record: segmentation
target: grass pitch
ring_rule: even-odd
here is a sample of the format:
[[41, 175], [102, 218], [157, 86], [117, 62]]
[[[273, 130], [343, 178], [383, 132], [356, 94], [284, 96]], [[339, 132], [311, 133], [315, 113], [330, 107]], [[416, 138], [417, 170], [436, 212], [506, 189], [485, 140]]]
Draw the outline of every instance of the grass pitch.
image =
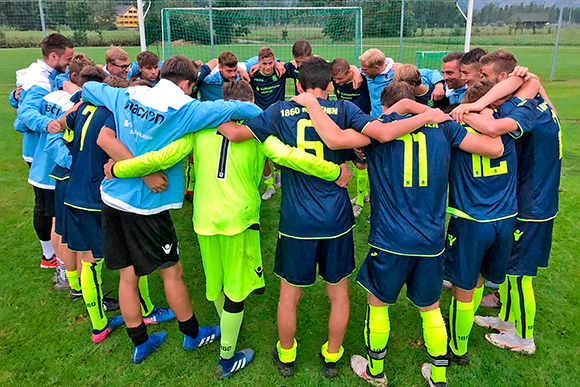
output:
[[[289, 379], [281, 379], [269, 355], [277, 340], [276, 311], [279, 281], [272, 273], [278, 221], [279, 193], [262, 205], [262, 245], [267, 287], [266, 295], [249, 297], [238, 348], [254, 348], [257, 357], [249, 367], [227, 381], [217, 381], [214, 375], [219, 350], [217, 342], [188, 354], [181, 348], [182, 336], [175, 322], [150, 327], [149, 332], [168, 331], [167, 344], [140, 365], [130, 363], [131, 344], [123, 328], [116, 331], [100, 345], [90, 342], [90, 324], [82, 301], [69, 302], [67, 293], [54, 290], [50, 281], [52, 271], [39, 269], [40, 248], [32, 224], [33, 191], [26, 181], [28, 168], [20, 158], [21, 136], [11, 129], [15, 111], [5, 103], [0, 108], [0, 121], [4, 123], [3, 140], [0, 144], [0, 233], [2, 241], [0, 245], [0, 380], [1, 386], [123, 386], [127, 385], [216, 386], [366, 386], [349, 370], [348, 357], [364, 352], [362, 331], [365, 311], [365, 292], [351, 280], [351, 317], [344, 345], [346, 353], [339, 366], [340, 376], [330, 382], [322, 377], [317, 353], [326, 340], [329, 305], [321, 282], [306, 290], [298, 309], [298, 360], [296, 377]], [[580, 81], [547, 84], [546, 88], [561, 116], [564, 135], [564, 151], [559, 214], [556, 222], [550, 267], [541, 271], [534, 283], [538, 308], [536, 323], [537, 354], [531, 358], [495, 348], [484, 340], [485, 329], [474, 326], [470, 342], [471, 365], [465, 367], [453, 366], [448, 370], [449, 386], [491, 386], [497, 387], [538, 386], [576, 386], [580, 384], [580, 314], [577, 307], [580, 294], [580, 272], [578, 236], [580, 232], [580, 112], [576, 106], [580, 95]], [[390, 308], [391, 332], [385, 370], [391, 386], [426, 386], [419, 369], [428, 358], [422, 344], [421, 321], [418, 313], [402, 294], [396, 305]], [[172, 213], [179, 238], [185, 279], [197, 316], [202, 324], [216, 324], [218, 320], [214, 306], [205, 300], [204, 278], [198, 246], [191, 226], [191, 206], [186, 203], [183, 209]], [[369, 229], [365, 220], [370, 211], [367, 205], [357, 221], [355, 232], [356, 261], [359, 266], [367, 253], [366, 239]], [[156, 304], [166, 306], [161, 279], [155, 272], [150, 279], [152, 298]], [[117, 294], [118, 273], [103, 270], [104, 290]], [[450, 293], [444, 289], [441, 301], [443, 314], [447, 314]], [[0, 88], [0, 96], [5, 102], [10, 88]], [[481, 308], [479, 314], [493, 314], [497, 311]]]

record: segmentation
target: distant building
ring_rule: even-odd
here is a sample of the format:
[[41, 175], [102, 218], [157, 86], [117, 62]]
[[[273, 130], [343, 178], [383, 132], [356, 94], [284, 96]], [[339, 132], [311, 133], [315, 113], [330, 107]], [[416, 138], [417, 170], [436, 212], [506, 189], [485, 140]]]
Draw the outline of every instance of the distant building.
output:
[[137, 28], [139, 23], [138, 16], [138, 12], [137, 8], [133, 5], [128, 6], [125, 5], [117, 7], [117, 17], [115, 23], [116, 27], [133, 28]]
[[531, 29], [535, 27], [536, 29], [540, 29], [544, 28], [549, 21], [549, 17], [548, 13], [521, 13], [519, 14], [514, 14], [512, 17], [512, 22], [517, 23], [521, 23], [524, 29]]

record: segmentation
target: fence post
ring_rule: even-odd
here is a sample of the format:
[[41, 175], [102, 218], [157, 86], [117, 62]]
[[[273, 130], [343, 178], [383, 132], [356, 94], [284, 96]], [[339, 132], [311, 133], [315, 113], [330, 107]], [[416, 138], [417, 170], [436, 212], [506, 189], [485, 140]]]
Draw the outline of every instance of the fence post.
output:
[[472, 26], [473, 16], [474, 0], [469, 0], [468, 3], [467, 17], [466, 24], [466, 31], [465, 38], [464, 51], [467, 52], [470, 50], [470, 45]]
[[214, 38], [213, 19], [212, 4], [212, 0], [208, 0], [209, 2], [209, 18], [210, 38], [210, 42], [211, 48], [210, 46], [211, 54], [211, 58], [215, 58], [214, 47]]
[[147, 48], [146, 40], [145, 35], [144, 19], [143, 8], [143, 0], [137, 0], [139, 28], [140, 41], [141, 51], [145, 51]]
[[40, 17], [41, 26], [43, 34], [43, 36], [47, 36], [45, 21], [42, 3], [42, 0], [38, 0], [39, 11]]
[[402, 63], [402, 52], [403, 44], [404, 24], [404, 18], [405, 4], [405, 0], [401, 0], [401, 10], [400, 27], [399, 48], [399, 54], [398, 61]]
[[552, 82], [553, 81], [556, 63], [557, 57], [557, 53], [562, 22], [563, 12], [563, 7], [560, 8], [560, 9], [556, 39], [555, 44], [553, 56], [552, 66], [550, 76], [550, 82]]

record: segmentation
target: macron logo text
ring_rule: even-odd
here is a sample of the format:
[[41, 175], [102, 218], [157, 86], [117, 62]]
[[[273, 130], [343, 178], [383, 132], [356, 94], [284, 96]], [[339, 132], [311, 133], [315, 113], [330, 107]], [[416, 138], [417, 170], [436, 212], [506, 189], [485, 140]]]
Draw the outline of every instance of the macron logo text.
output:
[[156, 124], [160, 124], [164, 121], [165, 117], [164, 115], [155, 112], [151, 110], [147, 109], [132, 101], [128, 101], [124, 108], [124, 109], [128, 110], [133, 114], [147, 121], [152, 122]]

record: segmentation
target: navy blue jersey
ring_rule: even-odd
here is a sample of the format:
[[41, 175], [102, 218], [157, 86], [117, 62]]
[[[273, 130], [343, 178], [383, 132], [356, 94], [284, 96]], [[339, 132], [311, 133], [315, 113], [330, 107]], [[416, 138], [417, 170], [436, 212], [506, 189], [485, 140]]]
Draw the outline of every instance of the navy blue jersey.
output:
[[517, 188], [518, 218], [525, 220], [547, 220], [556, 216], [558, 211], [558, 198], [562, 153], [562, 139], [559, 118], [546, 102], [533, 99], [529, 100], [524, 100], [514, 97], [502, 105], [497, 111], [497, 116], [501, 118], [510, 118], [516, 121], [519, 127], [518, 131], [510, 133], [516, 140], [516, 149], [518, 157], [518, 184]]
[[261, 109], [265, 110], [276, 102], [285, 100], [285, 91], [286, 79], [288, 76], [288, 72], [285, 72], [281, 77], [277, 76], [274, 70], [270, 75], [266, 75], [258, 71], [252, 76], [250, 83], [254, 92], [254, 101]]
[[[517, 156], [513, 137], [506, 134], [501, 137], [504, 149], [502, 157], [493, 159], [465, 152], [460, 149], [452, 149], [449, 183], [449, 194], [448, 213], [458, 217], [482, 222], [493, 221], [515, 216], [518, 210], [516, 194], [517, 180]], [[474, 129], [464, 126], [468, 131], [477, 133]]]
[[[371, 195], [371, 227], [368, 244], [384, 251], [401, 255], [424, 256], [437, 256], [445, 250], [445, 211], [449, 170], [452, 147], [458, 147], [467, 133], [466, 129], [454, 122], [447, 122], [440, 124], [430, 124], [390, 142], [382, 144], [373, 140], [364, 150], [367, 157]], [[382, 118], [385, 122], [404, 119], [403, 116], [394, 113]]]
[[200, 87], [203, 82], [204, 79], [210, 74], [212, 70], [205, 64], [200, 67], [198, 75], [198, 79], [192, 90], [191, 97], [197, 99], [198, 97]]
[[286, 62], [284, 65], [286, 71], [287, 77], [293, 80], [295, 88], [295, 94], [298, 95], [298, 91], [297, 86], [299, 79], [299, 68], [295, 67], [292, 63], [293, 62]]
[[363, 82], [358, 89], [354, 89], [352, 81], [345, 83], [341, 85], [333, 81], [334, 90], [336, 95], [338, 99], [346, 100], [351, 102], [358, 106], [365, 114], [370, 114], [371, 108], [370, 97], [368, 87], [368, 83], [366, 79], [367, 78], [363, 78]]
[[73, 159], [70, 171], [70, 179], [64, 201], [67, 205], [84, 210], [95, 211], [101, 211], [101, 203], [100, 186], [104, 176], [103, 165], [109, 160], [109, 156], [98, 146], [96, 142], [101, 129], [104, 125], [115, 130], [114, 115], [104, 107], [96, 107], [87, 103], [82, 103], [75, 112], [68, 115], [66, 119], [67, 126], [73, 133], [71, 145]]
[[[355, 224], [347, 190], [338, 187], [334, 182], [330, 182], [289, 169], [282, 168], [282, 199], [279, 231], [284, 235], [297, 238], [312, 239], [337, 237], [351, 229]], [[300, 148], [328, 161], [340, 164], [352, 158], [352, 150], [330, 150], [316, 133], [306, 109], [294, 102], [284, 101], [275, 104], [258, 116], [245, 123], [259, 141], [264, 142], [269, 135], [274, 135], [287, 145]], [[347, 101], [331, 101], [318, 98], [318, 101], [329, 116], [340, 128], [351, 128], [361, 131], [373, 118], [365, 114], [353, 104]]]

